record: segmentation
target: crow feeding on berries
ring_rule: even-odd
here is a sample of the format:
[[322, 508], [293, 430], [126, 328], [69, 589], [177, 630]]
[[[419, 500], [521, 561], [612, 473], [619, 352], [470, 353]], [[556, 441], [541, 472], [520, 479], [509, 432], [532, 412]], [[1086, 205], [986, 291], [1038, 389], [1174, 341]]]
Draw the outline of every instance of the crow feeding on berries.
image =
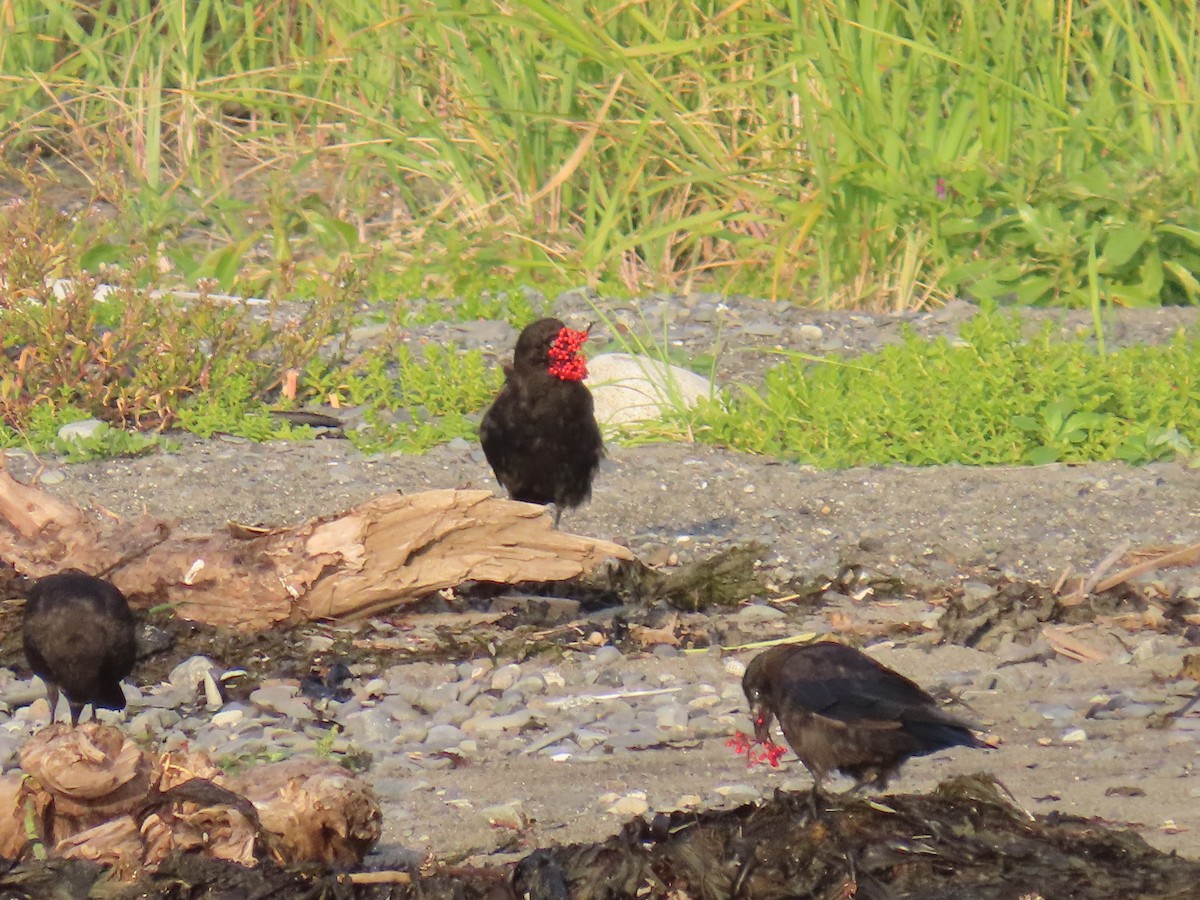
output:
[[841, 771], [856, 779], [855, 791], [868, 784], [881, 789], [906, 759], [955, 746], [987, 747], [972, 734], [972, 724], [944, 711], [931, 696], [913, 682], [858, 650], [833, 642], [776, 646], [754, 657], [743, 675], [743, 688], [753, 715], [756, 741], [770, 745], [770, 725], [777, 716], [787, 742], [814, 778], [813, 799], [814, 806], [824, 778], [832, 771]]
[[595, 419], [593, 397], [583, 382], [587, 375], [586, 363], [578, 351], [588, 337], [588, 331], [574, 331], [555, 318], [543, 318], [525, 327], [517, 340], [512, 366], [505, 366], [506, 381], [480, 423], [480, 439], [486, 457], [498, 481], [515, 501], [555, 505], [555, 526], [565, 509], [576, 508], [590, 498], [593, 480], [604, 454], [602, 437]]

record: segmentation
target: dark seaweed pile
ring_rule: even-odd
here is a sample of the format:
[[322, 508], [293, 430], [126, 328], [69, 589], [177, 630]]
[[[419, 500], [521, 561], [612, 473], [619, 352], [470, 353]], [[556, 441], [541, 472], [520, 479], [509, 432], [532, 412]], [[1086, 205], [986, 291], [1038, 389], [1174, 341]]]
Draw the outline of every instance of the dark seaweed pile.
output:
[[512, 867], [446, 870], [425, 878], [415, 871], [373, 884], [356, 883], [347, 875], [312, 869], [284, 869], [267, 862], [251, 870], [199, 856], [176, 856], [139, 883], [125, 886], [103, 885], [103, 869], [97, 864], [60, 860], [21, 862], [0, 876], [0, 899], [13, 900], [103, 896], [123, 900], [240, 900], [269, 897], [275, 900], [399, 900], [410, 898], [529, 898], [533, 900], [615, 900], [619, 898], [787, 898], [879, 900], [1012, 900], [1021, 896], [1103, 900], [1122, 898], [1194, 898], [1200, 878], [1200, 863], [1156, 851], [1130, 831], [1115, 831], [1094, 820], [1057, 815], [1033, 817], [1008, 802], [990, 775], [950, 780], [928, 795], [891, 795], [873, 800], [833, 796], [814, 819], [807, 794], [786, 794], [728, 811], [659, 815], [652, 821], [634, 820], [605, 842], [538, 849]]

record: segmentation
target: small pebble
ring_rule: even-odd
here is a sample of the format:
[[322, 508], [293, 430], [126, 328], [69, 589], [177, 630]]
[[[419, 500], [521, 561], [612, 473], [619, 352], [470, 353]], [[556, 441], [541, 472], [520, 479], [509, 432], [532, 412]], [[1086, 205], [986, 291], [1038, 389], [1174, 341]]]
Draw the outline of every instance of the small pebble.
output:
[[586, 751], [605, 742], [609, 738], [607, 734], [601, 731], [584, 729], [580, 729], [575, 732], [574, 737], [580, 748]]
[[504, 804], [487, 807], [479, 812], [492, 827], [505, 828], [518, 831], [526, 827], [528, 823], [520, 800], [514, 800]]
[[516, 687], [519, 692], [524, 696], [528, 697], [542, 693], [546, 690], [546, 682], [542, 675], [534, 673], [523, 677], [517, 682]]
[[521, 677], [521, 671], [520, 666], [511, 663], [500, 667], [493, 672], [490, 682], [490, 690], [502, 692], [514, 686]]
[[594, 655], [595, 662], [601, 665], [609, 665], [623, 659], [623, 653], [616, 647], [609, 644], [598, 649]]
[[503, 715], [474, 717], [461, 722], [462, 730], [469, 734], [489, 735], [504, 731], [518, 730], [528, 724], [533, 719], [533, 713], [528, 710], [523, 710]]
[[278, 712], [282, 706], [297, 696], [299, 688], [297, 684], [278, 681], [270, 681], [251, 692], [249, 698], [250, 702], [266, 710]]
[[181, 717], [172, 710], [155, 708], [139, 713], [131, 718], [125, 728], [132, 737], [145, 740], [152, 739], [174, 727], [181, 721]]
[[59, 428], [57, 435], [62, 441], [79, 441], [94, 438], [111, 427], [106, 423], [96, 419], [86, 419], [66, 424]]
[[46, 696], [46, 688], [41, 679], [35, 676], [32, 680], [13, 680], [4, 685], [0, 690], [0, 702], [12, 709], [29, 705], [37, 700]]
[[471, 681], [461, 684], [458, 696], [458, 702], [469, 706], [473, 704], [479, 696], [484, 691], [485, 685], [479, 681]]
[[167, 680], [170, 685], [178, 690], [188, 692], [194, 695], [200, 692], [204, 685], [205, 676], [220, 677], [220, 671], [214, 662], [205, 656], [198, 655], [189, 658], [175, 666], [170, 673]]
[[[760, 789], [756, 786], [744, 784], [729, 784], [716, 787], [713, 792], [730, 804], [741, 804], [756, 801], [761, 795]], [[806, 788], [812, 786], [809, 781]]]
[[432, 714], [448, 704], [457, 701], [460, 686], [456, 683], [444, 683], [422, 691], [415, 691], [411, 701], [415, 707], [428, 714]]
[[[344, 733], [353, 740], [368, 743], [381, 743], [387, 741], [394, 733], [393, 721], [386, 713], [376, 708], [363, 710], [343, 717], [341, 723]], [[417, 740], [423, 740], [423, 735]]]
[[457, 746], [467, 738], [467, 734], [455, 725], [443, 724], [430, 727], [423, 743], [426, 747], [433, 750], [442, 750]]
[[432, 722], [436, 725], [460, 725], [472, 716], [472, 710], [468, 705], [456, 700], [438, 709], [431, 718]]
[[736, 617], [740, 625], [744, 625], [775, 621], [785, 618], [787, 614], [781, 610], [765, 604], [750, 604], [739, 610]]
[[687, 727], [688, 721], [688, 712], [686, 708], [673, 703], [658, 708], [655, 713], [657, 727], [664, 729], [683, 729]]
[[818, 342], [823, 338], [824, 334], [821, 328], [812, 324], [803, 324], [796, 329], [796, 335], [800, 340], [810, 342]]
[[210, 720], [215, 727], [231, 727], [240, 723], [245, 717], [245, 711], [237, 707], [232, 707], [215, 712]]
[[622, 817], [638, 817], [644, 815], [649, 809], [649, 805], [645, 791], [633, 791], [618, 799], [607, 808], [608, 813]]
[[782, 335], [783, 331], [783, 326], [779, 323], [768, 320], [756, 320], [745, 324], [742, 329], [746, 334], [758, 337], [774, 338]]
[[1025, 709], [1016, 715], [1016, 724], [1020, 727], [1026, 729], [1034, 729], [1042, 727], [1047, 723], [1047, 719], [1039, 711], [1032, 709]]
[[426, 741], [430, 729], [424, 724], [417, 722], [403, 724], [391, 730], [392, 742], [396, 744], [421, 743]]

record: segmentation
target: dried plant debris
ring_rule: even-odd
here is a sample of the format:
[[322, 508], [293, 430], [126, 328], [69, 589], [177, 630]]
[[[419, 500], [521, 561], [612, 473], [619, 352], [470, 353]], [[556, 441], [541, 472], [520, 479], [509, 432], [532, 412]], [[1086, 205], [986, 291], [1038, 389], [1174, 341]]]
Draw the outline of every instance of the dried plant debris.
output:
[[1005, 636], [1011, 636], [1022, 643], [1029, 643], [1040, 634], [1042, 626], [1057, 619], [1062, 613], [1057, 600], [1049, 588], [1040, 585], [1020, 582], [998, 585], [995, 593], [982, 595], [965, 593], [950, 597], [938, 623], [944, 641], [988, 651], [994, 650]]
[[651, 597], [663, 600], [674, 608], [688, 612], [697, 612], [712, 607], [730, 607], [750, 598], [764, 594], [765, 590], [758, 576], [757, 567], [766, 552], [766, 547], [752, 543], [734, 547], [680, 568], [664, 576], [653, 587]]
[[102, 863], [115, 881], [131, 881], [156, 870], [176, 852], [198, 853], [249, 866], [266, 859], [344, 867], [360, 865], [381, 834], [381, 811], [377, 799], [361, 780], [332, 762], [300, 757], [251, 768], [237, 775], [225, 775], [203, 755], [184, 750], [151, 757], [115, 728], [89, 722], [73, 728], [58, 724], [40, 731], [23, 746], [20, 758], [22, 770], [0, 777], [0, 848], [7, 858], [60, 858]]
[[1025, 645], [1038, 638], [1047, 625], [1074, 625], [1108, 619], [1125, 626], [1149, 623], [1160, 631], [1195, 638], [1200, 630], [1195, 623], [1196, 601], [1176, 596], [1159, 597], [1152, 589], [1126, 583], [1101, 593], [1071, 598], [1067, 603], [1049, 587], [1035, 583], [999, 581], [991, 592], [960, 592], [950, 597], [938, 622], [943, 641], [987, 651], [995, 650], [1005, 638]]
[[871, 799], [839, 797], [828, 800], [814, 818], [807, 793], [777, 793], [773, 799], [725, 811], [660, 813], [651, 823], [637, 818], [604, 842], [537, 849], [512, 867], [333, 874], [327, 867], [284, 867], [268, 859], [251, 868], [199, 855], [172, 852], [137, 882], [121, 887], [108, 883], [102, 865], [84, 860], [27, 860], [0, 875], [0, 896], [17, 898], [95, 896], [157, 900], [210, 897], [335, 898], [382, 900], [421, 898], [584, 900], [624, 897], [655, 898], [864, 898], [898, 900], [1006, 900], [1020, 896], [1063, 897], [1086, 900], [1132, 897], [1171, 900], [1194, 897], [1200, 862], [1156, 851], [1131, 832], [1114, 830], [1094, 820], [1058, 815], [1034, 817], [1011, 803], [993, 777], [982, 775], [953, 779], [928, 795], [892, 795]]
[[698, 612], [717, 607], [733, 607], [746, 600], [769, 593], [759, 576], [759, 566], [768, 551], [763, 545], [754, 542], [728, 548], [665, 573], [635, 560], [619, 560], [572, 584], [576, 596], [583, 600], [586, 608], [621, 605], [646, 606], [661, 602], [683, 612]]

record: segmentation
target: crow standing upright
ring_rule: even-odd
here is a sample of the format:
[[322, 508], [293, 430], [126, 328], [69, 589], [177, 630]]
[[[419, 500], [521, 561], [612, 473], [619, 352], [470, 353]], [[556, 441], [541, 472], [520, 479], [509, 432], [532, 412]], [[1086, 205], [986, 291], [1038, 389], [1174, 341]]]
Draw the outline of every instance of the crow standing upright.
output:
[[586, 364], [578, 352], [589, 333], [571, 330], [556, 318], [543, 318], [525, 327], [518, 338], [511, 367], [505, 366], [506, 381], [480, 423], [480, 437], [484, 453], [497, 478], [514, 500], [556, 506], [555, 526], [564, 510], [579, 506], [591, 496], [592, 483], [604, 453], [601, 434], [594, 415], [593, 397], [582, 381], [587, 375]]
[[749, 663], [743, 678], [743, 688], [754, 718], [755, 738], [767, 742], [773, 717], [777, 717], [789, 745], [814, 778], [813, 804], [825, 777], [836, 769], [856, 779], [854, 791], [868, 784], [881, 788], [906, 759], [955, 746], [987, 747], [972, 734], [971, 724], [942, 710], [933, 698], [915, 683], [855, 649], [832, 641], [805, 645], [781, 645], [762, 652]]
[[136, 656], [134, 619], [124, 595], [109, 582], [73, 569], [38, 579], [30, 589], [24, 613], [23, 640], [25, 655], [32, 670], [46, 682], [53, 722], [60, 690], [68, 700], [72, 725], [76, 725], [85, 704], [116, 710], [125, 709], [126, 702], [120, 683], [132, 670]]

